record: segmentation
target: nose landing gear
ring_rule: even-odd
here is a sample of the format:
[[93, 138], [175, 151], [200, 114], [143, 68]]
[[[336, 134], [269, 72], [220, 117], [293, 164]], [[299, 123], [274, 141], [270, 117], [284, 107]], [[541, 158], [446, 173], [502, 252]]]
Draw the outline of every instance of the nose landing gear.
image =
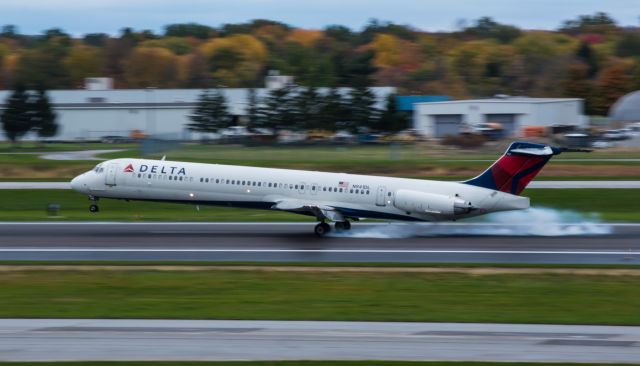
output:
[[97, 202], [99, 198], [98, 197], [90, 196], [89, 195], [89, 200], [93, 201], [92, 202], [92, 203], [89, 207], [89, 211], [93, 213], [99, 212], [99, 206], [95, 203]]

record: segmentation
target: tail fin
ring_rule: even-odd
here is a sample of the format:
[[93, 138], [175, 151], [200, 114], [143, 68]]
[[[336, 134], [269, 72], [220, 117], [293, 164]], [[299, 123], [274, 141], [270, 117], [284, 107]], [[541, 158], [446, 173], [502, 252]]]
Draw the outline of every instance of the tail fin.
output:
[[463, 183], [518, 195], [524, 190], [527, 185], [541, 170], [553, 155], [559, 154], [567, 149], [550, 147], [546, 145], [524, 142], [513, 142], [502, 156], [490, 167], [480, 175]]

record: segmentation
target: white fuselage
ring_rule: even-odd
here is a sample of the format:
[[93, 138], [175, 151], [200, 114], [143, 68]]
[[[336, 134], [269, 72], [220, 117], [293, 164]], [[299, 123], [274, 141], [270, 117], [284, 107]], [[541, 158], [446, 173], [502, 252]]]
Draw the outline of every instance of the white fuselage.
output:
[[[266, 168], [125, 158], [112, 160], [101, 163], [94, 169], [75, 178], [71, 184], [74, 190], [95, 197], [134, 200], [143, 200], [280, 210], [309, 214], [303, 210], [296, 210], [295, 206], [314, 207], [326, 207], [334, 209], [346, 218], [374, 218], [396, 220], [431, 221], [455, 220], [498, 211], [529, 208], [528, 198], [461, 183], [324, 172]], [[473, 210], [455, 213], [439, 208], [453, 202], [469, 205]]]

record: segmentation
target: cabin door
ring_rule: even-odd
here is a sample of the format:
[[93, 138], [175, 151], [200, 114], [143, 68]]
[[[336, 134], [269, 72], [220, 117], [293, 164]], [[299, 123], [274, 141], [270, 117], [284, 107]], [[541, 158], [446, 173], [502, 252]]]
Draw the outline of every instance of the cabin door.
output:
[[384, 186], [378, 186], [377, 190], [376, 199], [376, 205], [379, 206], [386, 206], [386, 202], [385, 198], [386, 192], [386, 187]]
[[117, 164], [111, 163], [112, 164], [108, 164], [105, 170], [106, 170], [105, 180], [105, 184], [111, 186], [116, 186], [116, 182]]

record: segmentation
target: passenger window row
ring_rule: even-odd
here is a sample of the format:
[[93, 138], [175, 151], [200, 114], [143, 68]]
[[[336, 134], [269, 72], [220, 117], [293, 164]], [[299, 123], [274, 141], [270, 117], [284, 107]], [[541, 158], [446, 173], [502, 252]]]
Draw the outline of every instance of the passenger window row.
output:
[[[202, 177], [198, 179], [202, 183], [208, 183], [225, 184], [260, 187], [264, 186], [270, 188], [299, 189], [304, 189], [304, 185], [300, 184], [294, 184], [267, 182], [260, 182], [243, 180], [212, 178], [204, 178]], [[147, 174], [137, 173], [137, 178], [148, 179], [153, 179], [175, 181], [193, 182], [194, 178], [189, 177], [155, 174]], [[322, 190], [324, 192], [347, 193], [353, 194], [370, 195], [370, 190], [360, 189], [350, 189], [322, 186], [324, 187], [318, 187], [318, 191]], [[311, 190], [316, 190], [316, 186], [311, 186]]]
[[147, 174], [137, 173], [137, 178], [148, 179], [166, 180], [175, 181], [193, 182], [194, 178], [192, 177], [167, 175], [157, 174]]

